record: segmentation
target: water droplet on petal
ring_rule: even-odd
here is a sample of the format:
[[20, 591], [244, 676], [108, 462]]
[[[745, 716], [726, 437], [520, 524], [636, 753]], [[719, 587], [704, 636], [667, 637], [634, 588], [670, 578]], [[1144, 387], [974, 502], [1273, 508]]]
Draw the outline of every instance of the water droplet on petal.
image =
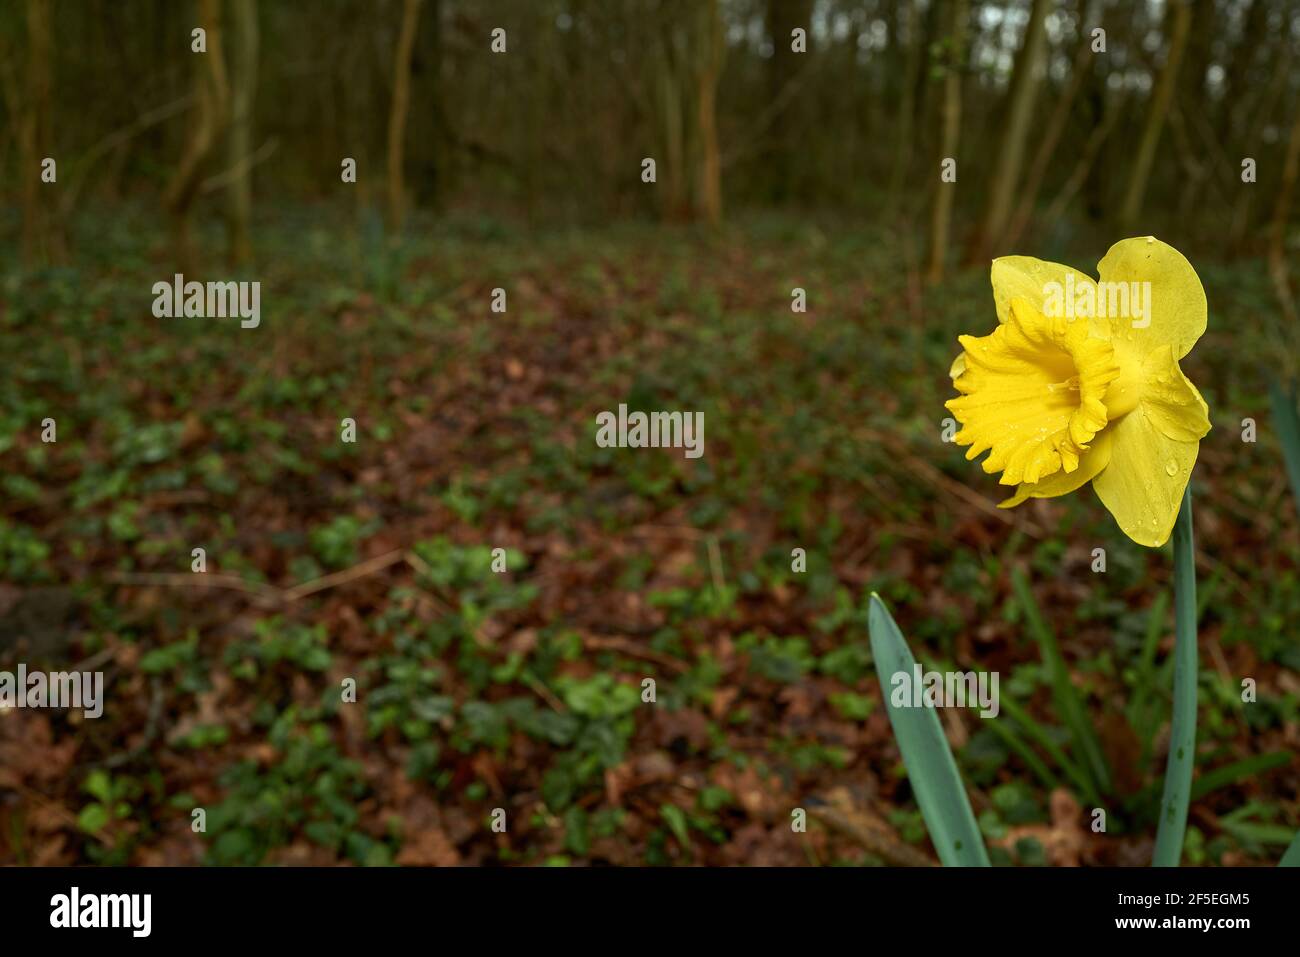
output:
[[1177, 473], [1178, 469], [1176, 462], [1170, 459], [1165, 466], [1165, 470], [1168, 476], [1173, 476]]

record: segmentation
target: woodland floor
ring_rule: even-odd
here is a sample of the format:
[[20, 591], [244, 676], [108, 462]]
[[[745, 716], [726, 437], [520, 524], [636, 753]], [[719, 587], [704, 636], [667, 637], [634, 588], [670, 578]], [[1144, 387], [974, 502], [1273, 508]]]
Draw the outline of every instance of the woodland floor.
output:
[[[998, 512], [1001, 489], [940, 436], [957, 333], [985, 334], [995, 321], [986, 270], [970, 270], [932, 291], [915, 286], [891, 238], [854, 227], [747, 218], [716, 236], [652, 226], [530, 234], [480, 220], [446, 220], [391, 254], [374, 233], [300, 208], [259, 224], [262, 325], [247, 331], [231, 320], [152, 318], [152, 284], [173, 274], [153, 221], [113, 215], [87, 229], [77, 266], [6, 281], [0, 292], [0, 668], [85, 662], [106, 672], [106, 712], [0, 711], [0, 863], [803, 864], [908, 863], [933, 857], [882, 706], [866, 633], [866, 596], [877, 589], [927, 667], [995, 668], [1026, 721], [942, 712], [996, 864], [1148, 864], [1170, 715], [1170, 550], [1145, 550], [1125, 539], [1091, 492]], [[1274, 307], [1261, 264], [1199, 265], [1211, 304], [1210, 332], [1183, 365], [1210, 403], [1214, 428], [1202, 445], [1195, 481], [1202, 614], [1198, 778], [1186, 854], [1192, 864], [1273, 864], [1299, 824], [1300, 529], [1269, 424], [1257, 316]], [[1022, 567], [1060, 643], [1112, 768], [1105, 834], [1090, 830], [1090, 806], [1041, 740], [1072, 749], [1009, 575]], [[704, 411], [706, 454], [596, 447], [594, 416], [618, 408]], [[1051, 253], [1091, 272], [1104, 248]], [[508, 548], [508, 574], [490, 572], [494, 547]], [[206, 548], [207, 576], [191, 573], [191, 549]], [[1257, 681], [1258, 702], [1242, 705], [1241, 677]], [[808, 313], [790, 311], [794, 286], [807, 289]], [[507, 290], [507, 313], [489, 311], [493, 288]], [[57, 444], [39, 440], [45, 417], [57, 419]], [[791, 549], [806, 549], [807, 573], [791, 572]], [[1259, 442], [1241, 441], [1245, 417], [1259, 422]], [[344, 417], [357, 421], [356, 444], [339, 440]], [[357, 702], [341, 703], [341, 682], [356, 679]], [[1095, 547], [1107, 550], [1106, 573], [1090, 570]], [[794, 808], [810, 815], [806, 834], [791, 829]], [[506, 833], [489, 827], [494, 807], [506, 810]], [[643, 679], [656, 679], [656, 702], [642, 702]], [[206, 810], [206, 832], [192, 831], [193, 809]]]

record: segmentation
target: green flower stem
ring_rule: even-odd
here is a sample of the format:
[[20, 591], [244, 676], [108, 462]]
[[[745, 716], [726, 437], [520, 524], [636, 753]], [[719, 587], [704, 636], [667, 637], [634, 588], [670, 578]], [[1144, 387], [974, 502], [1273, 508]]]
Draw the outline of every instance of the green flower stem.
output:
[[1172, 726], [1153, 866], [1179, 866], [1183, 848], [1194, 763], [1197, 705], [1198, 659], [1196, 591], [1191, 490], [1188, 484], [1173, 532], [1174, 553], [1175, 627], [1173, 706]]

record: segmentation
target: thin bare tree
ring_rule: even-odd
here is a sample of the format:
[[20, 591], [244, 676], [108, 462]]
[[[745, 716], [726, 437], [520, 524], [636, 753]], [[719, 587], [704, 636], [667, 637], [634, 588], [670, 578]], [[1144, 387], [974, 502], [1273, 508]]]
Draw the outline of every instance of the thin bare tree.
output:
[[1147, 112], [1143, 130], [1120, 211], [1119, 222], [1124, 229], [1132, 229], [1140, 215], [1151, 170], [1160, 138], [1177, 84], [1179, 71], [1191, 28], [1192, 8], [1186, 0], [1174, 0], [1170, 15], [1174, 21], [1165, 62], [1157, 80]]
[[722, 211], [721, 182], [721, 162], [717, 124], [716, 104], [718, 83], [725, 53], [725, 40], [718, 0], [707, 0], [699, 6], [696, 42], [696, 96], [699, 130], [697, 205], [699, 215], [712, 226], [720, 223]]
[[[1290, 132], [1278, 191], [1269, 230], [1267, 259], [1271, 278], [1282, 309], [1287, 328], [1293, 332], [1300, 321], [1291, 287], [1285, 246], [1286, 231], [1293, 200], [1297, 179], [1300, 174], [1300, 106], [1297, 106], [1295, 119]], [[1286, 350], [1283, 357], [1290, 357], [1289, 361], [1294, 365], [1294, 356], [1292, 350]]]
[[0, 35], [0, 76], [9, 123], [13, 131], [18, 153], [21, 221], [21, 247], [23, 260], [27, 265], [48, 264], [61, 258], [62, 246], [55, 216], [53, 193], [48, 183], [42, 183], [43, 161], [50, 157], [52, 138], [51, 109], [53, 80], [52, 73], [52, 35], [50, 19], [50, 0], [26, 0], [26, 51], [17, 51]]
[[901, 35], [898, 42], [904, 49], [894, 157], [887, 201], [888, 205], [886, 219], [892, 219], [902, 200], [907, 169], [915, 148], [913, 131], [916, 111], [916, 86], [921, 54], [920, 26], [916, 0], [902, 0], [899, 16], [899, 30]]
[[[955, 160], [959, 145], [961, 126], [962, 90], [962, 70], [965, 59], [966, 38], [969, 15], [968, 0], [952, 0], [942, 110], [942, 135], [939, 154], [944, 161]], [[935, 284], [943, 279], [947, 255], [951, 220], [956, 184], [940, 182], [936, 191], [932, 211], [930, 252], [927, 280]]]
[[1003, 240], [1003, 245], [1008, 249], [1014, 249], [1024, 232], [1033, 214], [1035, 204], [1051, 162], [1085, 82], [1094, 66], [1090, 30], [1091, 26], [1098, 26], [1097, 13], [1101, 5], [1100, 0], [1090, 0], [1082, 14], [1075, 53], [1072, 61], [1069, 80], [1055, 106], [1041, 137], [1031, 165], [1020, 190], [1020, 198]]
[[195, 52], [193, 68], [194, 106], [190, 113], [190, 124], [181, 158], [165, 190], [163, 200], [171, 221], [174, 255], [181, 271], [190, 271], [194, 263], [194, 252], [190, 230], [192, 207], [201, 187], [201, 175], [215, 144], [229, 120], [229, 89], [223, 52], [220, 0], [198, 0], [198, 24], [205, 32], [205, 52]]
[[253, 111], [257, 76], [259, 39], [257, 16], [257, 0], [231, 0], [232, 45], [231, 96], [232, 107], [228, 146], [228, 160], [232, 177], [228, 187], [229, 254], [232, 264], [239, 265], [248, 262], [252, 256], [250, 225], [252, 206], [251, 174], [252, 166]]
[[1015, 192], [1023, 186], [1021, 173], [1030, 132], [1046, 39], [1045, 21], [1048, 10], [1048, 0], [1033, 0], [1029, 19], [1017, 58], [1005, 109], [1005, 131], [999, 143], [983, 221], [969, 252], [971, 261], [982, 261], [1001, 248], [1010, 221]]
[[404, 152], [405, 133], [409, 109], [411, 64], [422, 0], [404, 0], [402, 20], [394, 60], [394, 82], [387, 129], [388, 169], [387, 192], [387, 225], [390, 236], [395, 238], [400, 234], [405, 211]]

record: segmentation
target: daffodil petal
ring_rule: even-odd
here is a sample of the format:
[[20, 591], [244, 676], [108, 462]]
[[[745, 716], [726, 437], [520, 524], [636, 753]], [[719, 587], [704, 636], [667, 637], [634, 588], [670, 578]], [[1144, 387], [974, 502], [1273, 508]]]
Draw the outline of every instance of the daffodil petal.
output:
[[1031, 498], [1045, 498], [1062, 496], [1074, 491], [1093, 479], [1107, 466], [1111, 459], [1114, 428], [1107, 428], [1096, 435], [1090, 447], [1079, 459], [1078, 467], [1072, 472], [1058, 472], [1035, 483], [1020, 484], [1014, 496], [998, 504], [1002, 508], [1012, 508]]
[[1205, 436], [1211, 429], [1207, 405], [1197, 389], [1183, 373], [1173, 355], [1171, 346], [1165, 346], [1148, 354], [1143, 364], [1143, 384], [1141, 408], [1166, 438], [1184, 442], [1196, 442]]
[[1150, 547], [1160, 546], [1169, 539], [1199, 448], [1199, 442], [1174, 440], [1164, 434], [1150, 415], [1140, 408], [1125, 416], [1106, 430], [1114, 433], [1110, 463], [1093, 481], [1093, 486], [1105, 507], [1110, 511], [1125, 534], [1139, 544]]
[[1073, 276], [1073, 287], [1094, 286], [1095, 282], [1091, 277], [1068, 266], [1025, 256], [1007, 256], [993, 260], [990, 274], [998, 320], [1004, 324], [1011, 317], [1011, 300], [1021, 297], [1027, 299], [1040, 312], [1050, 317], [1053, 311], [1048, 308], [1049, 290], [1055, 288], [1064, 291], [1068, 275]]
[[966, 368], [965, 352], [963, 351], [957, 355], [950, 367], [949, 373], [950, 377], [954, 381], [965, 372]]
[[1128, 322], [1122, 317], [1111, 316], [1112, 337], [1132, 342], [1144, 355], [1166, 344], [1172, 346], [1174, 358], [1179, 359], [1186, 355], [1205, 331], [1207, 322], [1207, 302], [1202, 285], [1194, 269], [1182, 254], [1172, 247], [1152, 237], [1140, 237], [1123, 240], [1112, 246], [1098, 266], [1102, 289], [1098, 302], [1108, 293], [1103, 290], [1120, 291], [1116, 283], [1139, 284], [1133, 287], [1143, 304], [1139, 310], [1136, 301], [1130, 301]]

